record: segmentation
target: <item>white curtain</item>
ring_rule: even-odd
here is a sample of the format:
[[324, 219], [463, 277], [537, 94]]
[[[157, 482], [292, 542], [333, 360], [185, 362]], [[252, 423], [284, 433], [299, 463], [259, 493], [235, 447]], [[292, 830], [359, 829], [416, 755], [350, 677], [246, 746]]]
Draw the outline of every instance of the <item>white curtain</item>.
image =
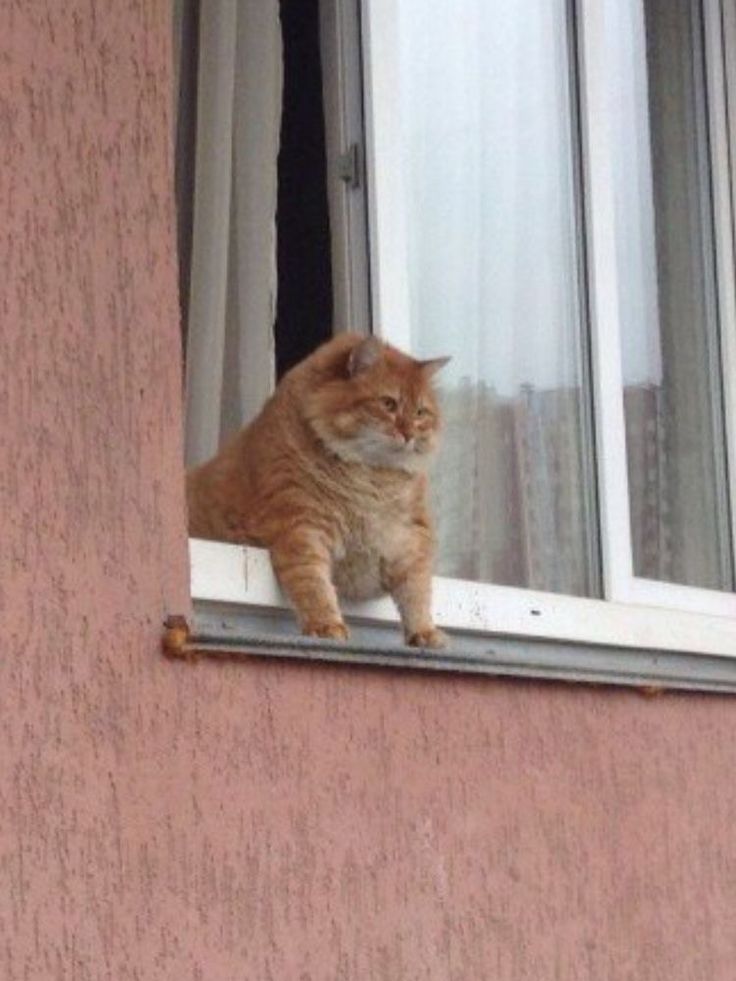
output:
[[283, 76], [278, 0], [201, 0], [200, 22], [193, 235], [187, 342], [187, 415], [186, 448], [188, 466], [211, 457], [224, 438], [256, 413], [273, 387], [273, 331], [276, 297], [276, 225], [277, 168]]
[[451, 354], [454, 361], [443, 372], [446, 438], [433, 478], [440, 537], [440, 572], [448, 575], [585, 595], [597, 591], [596, 536], [584, 372], [585, 352], [581, 294], [573, 103], [567, 3], [562, 0], [433, 0], [430, 17], [421, 0], [402, 0], [399, 19], [400, 97], [403, 173], [412, 350], [424, 357]]

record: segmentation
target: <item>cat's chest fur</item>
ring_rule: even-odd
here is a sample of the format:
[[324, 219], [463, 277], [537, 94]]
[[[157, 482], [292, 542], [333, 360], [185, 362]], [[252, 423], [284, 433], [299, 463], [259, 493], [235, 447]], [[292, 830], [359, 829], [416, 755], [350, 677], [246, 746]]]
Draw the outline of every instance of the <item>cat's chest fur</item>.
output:
[[410, 482], [385, 483], [371, 481], [352, 486], [343, 507], [340, 533], [333, 555], [333, 579], [338, 592], [345, 598], [358, 600], [376, 597], [386, 592], [383, 573], [386, 562], [394, 561], [404, 549], [411, 525], [412, 488]]
[[392, 552], [393, 544], [388, 536], [379, 528], [374, 528], [364, 534], [359, 533], [346, 536], [338, 545], [335, 551], [333, 570], [333, 580], [340, 595], [346, 598], [357, 600], [377, 597], [385, 592], [382, 573], [383, 565], [387, 558], [387, 552]]

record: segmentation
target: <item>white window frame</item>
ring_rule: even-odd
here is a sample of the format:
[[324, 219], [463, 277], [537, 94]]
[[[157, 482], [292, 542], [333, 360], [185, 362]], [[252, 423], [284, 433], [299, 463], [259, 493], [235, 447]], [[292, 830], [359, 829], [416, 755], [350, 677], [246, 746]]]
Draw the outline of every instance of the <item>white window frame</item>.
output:
[[[455, 643], [443, 654], [399, 657], [392, 662], [517, 674], [736, 691], [736, 595], [643, 579], [633, 575], [621, 365], [610, 138], [606, 110], [608, 81], [603, 74], [605, 35], [601, 0], [577, 0], [588, 275], [604, 599], [590, 599], [439, 577], [434, 579], [434, 611], [437, 622], [450, 631]], [[273, 638], [283, 636], [285, 603], [265, 552], [251, 547], [190, 540], [191, 580], [195, 612], [213, 649], [238, 647], [232, 638], [268, 634], [264, 649], [274, 653], [385, 662], [385, 648], [398, 643], [396, 610], [388, 599], [344, 606], [348, 621], [358, 632], [369, 630], [370, 643], [340, 645], [292, 641], [285, 647]], [[401, 168], [394, 164], [399, 141], [394, 137], [396, 76], [396, 0], [362, 0], [362, 20], [373, 324], [376, 332], [391, 324], [390, 341], [409, 348], [400, 326], [409, 324], [408, 290], [402, 257], [406, 255]], [[725, 44], [720, 0], [706, 0], [706, 61], [712, 149], [716, 251], [724, 376], [736, 378], [736, 300], [733, 277], [733, 182], [731, 172], [725, 72], [736, 78], [734, 46]], [[725, 383], [727, 457], [736, 476], [736, 390]], [[500, 659], [481, 645], [491, 642], [517, 645]], [[730, 485], [732, 522], [736, 528], [736, 481]], [[730, 0], [725, 0], [723, 13], [731, 27], [736, 19]], [[535, 644], [541, 667], [528, 652]], [[468, 661], [470, 649], [481, 653]], [[683, 656], [675, 664], [667, 656]]]
[[[636, 576], [633, 571], [622, 369], [613, 200], [612, 151], [606, 109], [610, 82], [603, 74], [605, 38], [601, 4], [596, 0], [581, 0], [584, 148], [586, 167], [592, 349], [599, 470], [601, 538], [603, 553], [604, 597], [617, 602], [669, 608], [676, 613], [682, 611], [736, 617], [736, 594], [647, 579]], [[731, 184], [723, 59], [724, 41], [721, 29], [719, 0], [704, 0], [706, 58], [714, 204], [714, 223], [722, 361], [724, 378], [726, 454], [730, 471], [736, 475], [736, 408], [734, 387], [727, 382], [736, 375], [736, 318], [734, 302]], [[731, 526], [736, 529], [736, 481], [730, 480]], [[732, 536], [732, 562], [736, 568], [736, 536]]]

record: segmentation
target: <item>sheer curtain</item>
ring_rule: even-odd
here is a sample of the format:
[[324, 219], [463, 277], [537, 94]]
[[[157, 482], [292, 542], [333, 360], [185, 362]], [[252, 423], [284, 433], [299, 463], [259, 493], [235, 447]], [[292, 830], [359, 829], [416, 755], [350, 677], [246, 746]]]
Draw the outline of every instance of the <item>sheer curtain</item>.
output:
[[400, 111], [412, 349], [420, 356], [451, 354], [453, 360], [444, 373], [445, 445], [433, 475], [441, 550], [440, 572], [447, 575], [591, 596], [599, 589], [582, 288], [580, 278], [577, 164], [568, 3], [560, 0], [434, 0], [429, 17], [421, 0], [402, 0], [399, 17]]
[[273, 332], [276, 292], [276, 224], [277, 167], [283, 78], [278, 0], [200, 0], [193, 230], [187, 340], [187, 417], [186, 448], [188, 465], [199, 463], [214, 453], [222, 440], [255, 414], [273, 387]]

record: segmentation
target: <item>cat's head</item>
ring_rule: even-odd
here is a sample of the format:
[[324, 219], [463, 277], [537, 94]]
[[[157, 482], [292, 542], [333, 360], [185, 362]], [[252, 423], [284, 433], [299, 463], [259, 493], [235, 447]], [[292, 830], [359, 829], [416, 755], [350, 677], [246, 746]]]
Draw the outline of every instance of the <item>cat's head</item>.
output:
[[425, 468], [437, 444], [441, 425], [440, 408], [432, 383], [433, 376], [449, 359], [416, 360], [374, 338], [353, 338], [353, 342], [338, 357], [332, 377], [318, 389], [311, 403], [310, 420], [318, 436], [329, 449], [342, 459], [371, 466], [417, 472]]

